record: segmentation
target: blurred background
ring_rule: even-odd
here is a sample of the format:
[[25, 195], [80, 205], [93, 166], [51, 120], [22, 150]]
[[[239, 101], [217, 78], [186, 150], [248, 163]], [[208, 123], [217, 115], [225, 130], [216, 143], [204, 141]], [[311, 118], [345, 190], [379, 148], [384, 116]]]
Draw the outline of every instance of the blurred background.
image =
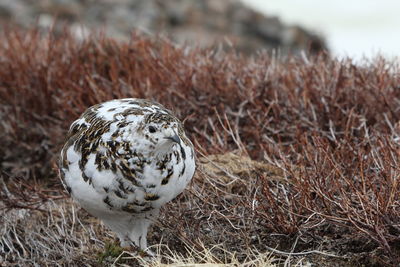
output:
[[289, 24], [299, 24], [324, 35], [331, 51], [335, 55], [340, 57], [347, 56], [360, 60], [364, 57], [371, 58], [375, 56], [379, 53], [388, 58], [398, 57], [400, 54], [400, 18], [399, 14], [400, 6], [400, 1], [394, 0], [385, 0], [381, 1], [371, 0], [343, 0], [329, 1], [307, 0], [281, 0], [277, 1], [255, 0], [243, 0], [246, 4], [266, 14], [273, 14], [281, 18], [282, 21]]
[[136, 29], [148, 35], [161, 34], [167, 36], [177, 43], [186, 43], [204, 46], [214, 45], [228, 49], [233, 45], [246, 54], [252, 54], [261, 49], [279, 48], [279, 54], [298, 53], [304, 50], [310, 53], [318, 53], [323, 50], [329, 51], [334, 56], [349, 56], [358, 60], [364, 57], [370, 58], [380, 53], [387, 57], [397, 56], [400, 52], [398, 28], [400, 24], [400, 17], [397, 13], [400, 8], [400, 1], [392, 0], [377, 1], [373, 0], [339, 0], [332, 2], [313, 0], [281, 0], [277, 1], [253, 0], [142, 0], [0, 0], [0, 22], [2, 26], [13, 25], [28, 28], [36, 25], [43, 29], [52, 28], [58, 33], [66, 28], [70, 29], [77, 38], [83, 38], [93, 31], [103, 31], [108, 36], [122, 40], [129, 40], [132, 30]]

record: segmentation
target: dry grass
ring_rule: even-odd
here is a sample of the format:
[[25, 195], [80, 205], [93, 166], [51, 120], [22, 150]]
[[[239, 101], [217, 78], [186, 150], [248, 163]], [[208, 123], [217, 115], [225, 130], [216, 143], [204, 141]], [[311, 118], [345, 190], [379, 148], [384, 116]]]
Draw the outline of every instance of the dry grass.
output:
[[113, 98], [137, 97], [154, 99], [175, 111], [185, 122], [185, 126], [198, 151], [199, 167], [191, 187], [167, 208], [149, 236], [150, 244], [162, 243], [163, 254], [162, 263], [191, 262], [205, 263], [209, 250], [215, 263], [249, 262], [272, 252], [271, 264], [303, 265], [307, 262], [322, 262], [332, 266], [397, 266], [400, 262], [400, 233], [399, 136], [400, 98], [398, 66], [379, 58], [362, 66], [355, 66], [351, 60], [330, 59], [326, 56], [279, 59], [262, 53], [251, 59], [233, 53], [176, 46], [163, 39], [153, 40], [134, 35], [130, 43], [119, 43], [106, 38], [94, 37], [82, 42], [76, 41], [66, 33], [58, 37], [44, 33], [10, 30], [0, 36], [0, 132], [3, 148], [0, 153], [2, 175], [1, 198], [3, 227], [0, 242], [1, 260], [20, 264], [65, 265], [97, 265], [97, 252], [104, 251], [104, 242], [112, 240], [111, 234], [94, 220], [65, 200], [55, 170], [55, 162], [69, 124], [89, 105]]

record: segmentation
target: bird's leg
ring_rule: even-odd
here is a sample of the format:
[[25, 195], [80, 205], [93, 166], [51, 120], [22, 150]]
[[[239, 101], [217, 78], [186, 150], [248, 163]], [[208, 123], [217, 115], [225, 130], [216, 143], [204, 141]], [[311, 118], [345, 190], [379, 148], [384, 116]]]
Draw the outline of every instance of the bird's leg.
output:
[[130, 234], [129, 235], [131, 242], [135, 244], [139, 249], [139, 254], [145, 254], [141, 256], [154, 256], [155, 254], [147, 248], [147, 236], [148, 228], [151, 222], [152, 221], [146, 218], [136, 218], [136, 219], [132, 221]]
[[130, 240], [128, 236], [125, 236], [125, 237], [121, 235], [120, 237], [119, 235], [120, 242], [120, 246], [126, 251], [131, 252], [136, 254], [136, 253], [142, 257], [154, 257], [156, 254], [149, 249], [147, 249], [146, 239], [144, 239], [144, 242], [140, 243], [141, 240], [139, 240], [140, 247], [134, 241]]
[[141, 249], [143, 249], [143, 250], [147, 248], [147, 230], [149, 226], [150, 222], [148, 220], [144, 219], [136, 219], [136, 220], [132, 222], [131, 229], [129, 235], [129, 239], [137, 246]]

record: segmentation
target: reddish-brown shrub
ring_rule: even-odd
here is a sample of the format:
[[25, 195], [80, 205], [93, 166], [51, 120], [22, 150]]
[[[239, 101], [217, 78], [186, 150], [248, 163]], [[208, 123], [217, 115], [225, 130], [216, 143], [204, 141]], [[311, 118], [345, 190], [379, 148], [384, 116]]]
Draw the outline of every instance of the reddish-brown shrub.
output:
[[[176, 46], [167, 40], [146, 38], [134, 34], [130, 43], [120, 43], [100, 36], [81, 41], [74, 40], [68, 33], [60, 36], [32, 31], [9, 30], [0, 36], [0, 131], [2, 143], [0, 162], [4, 177], [45, 180], [55, 178], [54, 166], [65, 134], [71, 122], [89, 106], [113, 98], [134, 97], [154, 99], [173, 110], [182, 119], [200, 154], [221, 154], [237, 149], [257, 161], [266, 161], [281, 169], [285, 176], [280, 182], [256, 172], [249, 184], [254, 182], [263, 189], [256, 191], [252, 186], [243, 191], [246, 199], [233, 204], [213, 191], [212, 198], [199, 212], [206, 214], [223, 200], [227, 207], [218, 213], [235, 212], [238, 206], [258, 224], [252, 231], [262, 226], [263, 234], [276, 233], [290, 235], [301, 235], [318, 243], [324, 234], [333, 240], [346, 236], [348, 240], [369, 240], [373, 244], [364, 251], [380, 250], [376, 255], [380, 263], [393, 264], [399, 263], [400, 221], [398, 148], [396, 126], [399, 118], [400, 82], [397, 66], [379, 58], [363, 65], [356, 65], [349, 59], [337, 60], [326, 56], [280, 59], [262, 52], [249, 59], [233, 53]], [[255, 202], [259, 203], [255, 211], [242, 209]], [[191, 233], [195, 239], [205, 232], [199, 231]], [[299, 249], [311, 247], [305, 240]], [[349, 252], [330, 246], [339, 253]]]

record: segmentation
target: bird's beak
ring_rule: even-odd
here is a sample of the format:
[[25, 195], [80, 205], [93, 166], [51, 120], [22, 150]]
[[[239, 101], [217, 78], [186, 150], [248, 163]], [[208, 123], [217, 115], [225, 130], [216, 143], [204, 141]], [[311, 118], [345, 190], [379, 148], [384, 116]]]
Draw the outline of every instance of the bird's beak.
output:
[[176, 134], [174, 135], [169, 137], [165, 137], [165, 139], [168, 139], [176, 143], [180, 144], [181, 142], [181, 141], [178, 135]]

